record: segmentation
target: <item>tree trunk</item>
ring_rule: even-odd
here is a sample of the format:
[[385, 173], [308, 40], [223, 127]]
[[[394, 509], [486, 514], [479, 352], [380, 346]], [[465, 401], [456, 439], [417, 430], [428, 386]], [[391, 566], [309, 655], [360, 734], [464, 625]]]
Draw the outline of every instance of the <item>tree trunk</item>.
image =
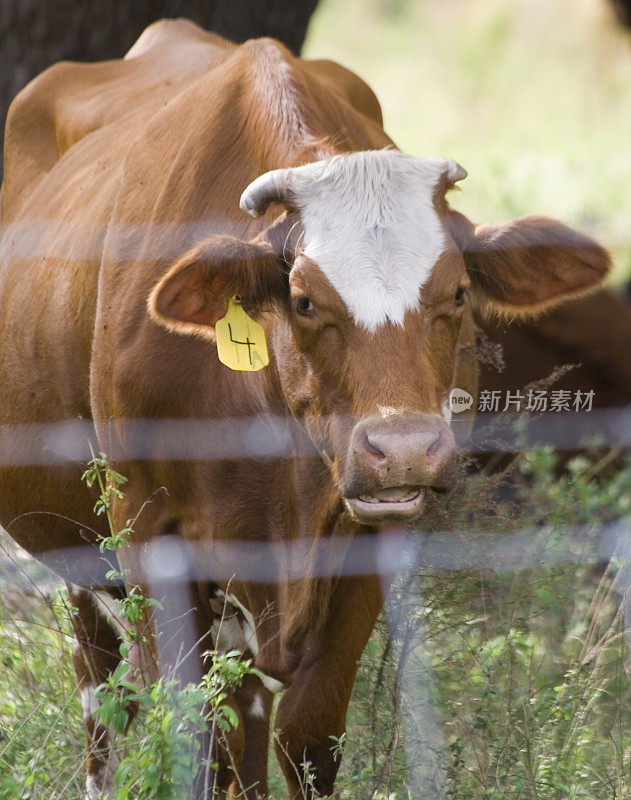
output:
[[617, 16], [621, 24], [631, 29], [631, 0], [611, 0], [613, 6]]

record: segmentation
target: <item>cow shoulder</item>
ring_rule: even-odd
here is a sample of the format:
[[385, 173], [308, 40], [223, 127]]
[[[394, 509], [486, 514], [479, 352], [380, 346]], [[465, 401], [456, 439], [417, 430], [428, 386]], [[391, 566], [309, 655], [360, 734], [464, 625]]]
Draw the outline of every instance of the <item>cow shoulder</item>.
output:
[[308, 71], [319, 79], [324, 84], [343, 96], [352, 107], [381, 126], [383, 122], [382, 110], [376, 95], [369, 85], [351, 71], [336, 62], [326, 59], [305, 60], [304, 64]]
[[[73, 146], [90, 134], [111, 125], [117, 128], [119, 138], [121, 124], [125, 127], [130, 118], [149, 118], [189, 85], [197, 80], [235, 49], [234, 45], [184, 20], [164, 20], [147, 29], [124, 59], [93, 63], [60, 62], [41, 73], [17, 95], [10, 107], [6, 124], [5, 147], [4, 223], [15, 218], [22, 202]], [[138, 121], [128, 126], [132, 131], [144, 128], [144, 123]]]
[[29, 194], [44, 174], [48, 172], [60, 158], [55, 129], [55, 105], [57, 93], [72, 84], [73, 64], [62, 62], [49, 68], [28, 84], [16, 97], [11, 104], [8, 112], [5, 133], [3, 200], [3, 220], [5, 224], [16, 216], [21, 200]]

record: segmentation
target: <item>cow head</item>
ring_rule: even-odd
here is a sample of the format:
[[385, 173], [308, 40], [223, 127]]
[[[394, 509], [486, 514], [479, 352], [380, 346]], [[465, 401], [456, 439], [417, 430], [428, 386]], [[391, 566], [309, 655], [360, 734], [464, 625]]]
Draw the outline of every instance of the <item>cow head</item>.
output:
[[272, 203], [284, 204], [288, 212], [250, 243], [219, 235], [195, 248], [168, 272], [149, 297], [150, 312], [159, 322], [181, 332], [213, 337], [213, 325], [225, 312], [228, 297], [238, 292], [250, 313], [274, 307], [271, 345], [286, 404], [305, 427], [329, 466], [342, 497], [357, 520], [368, 524], [417, 518], [423, 513], [428, 491], [449, 486], [455, 448], [447, 397], [454, 386], [476, 395], [473, 308], [509, 315], [533, 314], [554, 303], [598, 285], [609, 268], [609, 256], [596, 242], [548, 218], [525, 217], [508, 223], [476, 226], [449, 207], [444, 194], [467, 174], [454, 160], [416, 159], [391, 150], [352, 153], [260, 176], [242, 193], [241, 209], [260, 218]]

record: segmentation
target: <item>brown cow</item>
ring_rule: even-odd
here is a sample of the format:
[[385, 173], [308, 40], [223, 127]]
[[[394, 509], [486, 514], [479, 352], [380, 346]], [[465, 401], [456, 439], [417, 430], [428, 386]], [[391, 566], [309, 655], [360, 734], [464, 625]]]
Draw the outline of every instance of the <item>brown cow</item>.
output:
[[573, 367], [554, 383], [554, 388], [585, 392], [594, 391], [593, 408], [610, 408], [628, 405], [631, 401], [631, 361], [628, 356], [631, 346], [631, 309], [628, 299], [622, 292], [604, 289], [587, 296], [562, 305], [534, 320], [521, 320], [510, 323], [494, 320], [482, 320], [482, 327], [489, 340], [502, 346], [505, 368], [499, 372], [492, 364], [483, 364], [480, 373], [480, 387], [493, 391], [499, 391], [502, 396], [543, 380], [557, 368], [566, 365]]
[[[340, 564], [337, 577], [316, 571], [318, 543], [330, 537], [387, 536], [387, 524], [421, 519], [434, 491], [448, 486], [455, 448], [446, 403], [453, 385], [476, 391], [473, 305], [511, 315], [532, 312], [597, 285], [608, 271], [610, 258], [596, 242], [548, 218], [527, 217], [499, 225], [474, 225], [450, 209], [444, 193], [467, 174], [451, 159], [416, 159], [398, 152], [382, 129], [379, 105], [364, 82], [332, 62], [298, 60], [274, 40], [257, 40], [237, 47], [186, 22], [158, 23], [146, 31], [124, 60], [88, 65], [61, 63], [36, 78], [14, 102], [7, 122], [0, 307], [0, 519], [18, 541], [77, 583], [103, 584], [96, 558], [91, 581], [79, 581], [71, 563], [50, 553], [103, 536], [92, 514], [93, 497], [80, 490], [77, 464], [47, 464], [41, 437], [47, 423], [92, 419], [95, 439], [129, 479], [129, 490], [112, 508], [119, 529], [151, 497], [136, 524], [136, 548], [123, 552], [130, 584], [146, 585], [142, 555], [156, 537], [172, 533], [185, 542], [222, 544], [236, 540], [274, 543], [279, 579], [268, 584], [241, 577], [213, 584], [208, 573], [191, 583], [190, 621], [202, 643], [184, 666], [183, 679], [197, 676], [218, 606], [227, 599], [239, 624], [230, 643], [248, 649], [267, 680], [249, 680], [233, 699], [242, 719], [230, 746], [246, 796], [265, 795], [270, 689], [285, 689], [277, 712], [278, 753], [293, 799], [300, 794], [300, 763], [311, 763], [315, 793], [331, 794], [339, 760], [330, 737], [341, 735], [358, 661], [381, 606], [384, 587], [376, 573], [352, 578]], [[117, 662], [116, 634], [99, 616], [94, 596], [75, 586], [77, 668], [89, 735], [88, 797], [111, 790], [106, 734], [93, 720], [93, 687]], [[287, 457], [258, 461], [250, 457], [199, 458], [204, 436], [183, 443], [178, 459], [165, 447], [170, 421], [204, 420], [209, 426], [253, 418], [296, 420]], [[265, 327], [270, 365], [253, 372], [233, 372], [218, 361], [214, 328], [237, 293], [245, 310]], [[306, 543], [311, 568], [296, 576], [282, 553], [293, 543]], [[134, 420], [164, 420], [164, 433], [138, 444], [130, 434]], [[147, 621], [148, 655], [155, 674], [155, 628]], [[222, 761], [218, 780], [224, 790], [234, 776]], [[179, 635], [174, 622], [168, 630], [164, 643]]]
[[[560, 305], [534, 319], [502, 320], [488, 318], [476, 320], [484, 336], [488, 358], [482, 358], [479, 371], [479, 412], [475, 420], [473, 446], [484, 464], [493, 453], [492, 464], [505, 465], [509, 459], [505, 451], [523, 448], [524, 444], [549, 442], [556, 445], [562, 461], [579, 451], [591, 442], [604, 437], [604, 443], [629, 446], [628, 439], [618, 440], [616, 431], [620, 432], [625, 408], [631, 404], [631, 364], [628, 355], [631, 345], [631, 307], [626, 293], [613, 289], [601, 290]], [[522, 424], [514, 431], [510, 419], [498, 419], [496, 415], [505, 412], [529, 413], [528, 434]]]

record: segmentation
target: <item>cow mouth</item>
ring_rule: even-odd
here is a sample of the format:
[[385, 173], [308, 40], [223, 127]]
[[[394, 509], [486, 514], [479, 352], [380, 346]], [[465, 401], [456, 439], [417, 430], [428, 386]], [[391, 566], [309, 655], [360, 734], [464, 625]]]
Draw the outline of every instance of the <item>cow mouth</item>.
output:
[[425, 499], [425, 488], [420, 486], [400, 486], [376, 490], [353, 498], [344, 498], [347, 506], [358, 521], [363, 522], [372, 522], [388, 520], [408, 520], [418, 516], [424, 507]]

